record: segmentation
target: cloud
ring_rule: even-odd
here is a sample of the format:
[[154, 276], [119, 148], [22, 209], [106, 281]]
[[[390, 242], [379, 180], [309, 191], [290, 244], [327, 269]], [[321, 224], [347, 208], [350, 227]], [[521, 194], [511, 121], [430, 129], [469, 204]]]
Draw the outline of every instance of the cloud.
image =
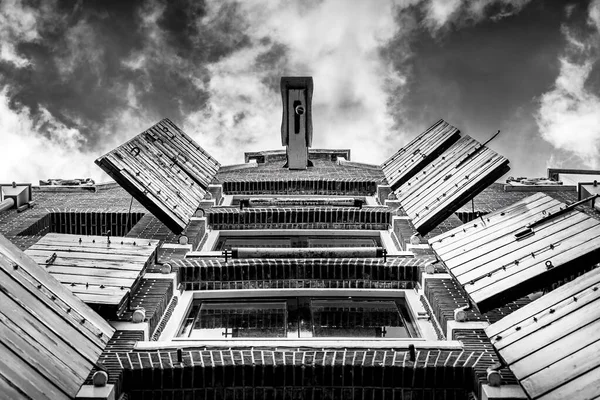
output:
[[594, 26], [597, 31], [600, 31], [600, 0], [593, 0], [589, 6], [588, 13], [588, 22], [589, 24]]
[[[165, 117], [172, 118], [223, 164], [241, 162], [243, 151], [280, 148], [279, 135], [281, 112], [279, 77], [286, 75], [312, 75], [315, 82], [313, 121], [315, 126], [314, 147], [355, 148], [362, 161], [379, 163], [413, 135], [404, 103], [411, 77], [412, 43], [416, 32], [425, 30], [436, 35], [448, 28], [514, 14], [526, 4], [526, 0], [443, 1], [439, 0], [389, 0], [375, 6], [369, 1], [316, 0], [300, 3], [264, 0], [252, 2], [179, 0], [72, 2], [6, 0], [0, 3], [0, 96], [6, 121], [21, 121], [8, 125], [11, 147], [39, 149], [46, 146], [72, 160], [61, 175], [70, 175], [74, 169], [98, 179], [102, 172], [90, 163], [73, 169], [81, 160], [95, 158]], [[41, 178], [48, 178], [44, 164], [64, 165], [52, 156], [30, 158]], [[6, 158], [0, 160], [0, 171], [14, 171]]]
[[26, 6], [19, 0], [7, 0], [0, 3], [0, 60], [10, 63], [20, 68], [29, 65], [29, 60], [18, 53], [15, 44], [21, 42], [31, 42], [39, 39], [36, 21], [38, 17], [38, 13], [34, 8]]
[[208, 142], [218, 159], [228, 159], [235, 152], [235, 163], [243, 160], [241, 151], [281, 148], [279, 132], [281, 121], [281, 96], [279, 92], [279, 77], [286, 75], [313, 75], [315, 86], [313, 101], [314, 147], [361, 148], [361, 155], [365, 161], [380, 162], [386, 150], [387, 138], [392, 131], [394, 120], [388, 107], [388, 99], [392, 89], [398, 95], [408, 78], [394, 68], [380, 53], [380, 49], [399, 31], [394, 18], [400, 7], [390, 1], [374, 8], [369, 2], [330, 0], [297, 4], [270, 1], [243, 3], [241, 11], [247, 22], [246, 33], [252, 45], [235, 52], [208, 66], [211, 78], [208, 88], [210, 94], [207, 107], [189, 115], [185, 122], [186, 129], [201, 142]]
[[468, 24], [478, 23], [486, 19], [490, 19], [495, 21], [512, 16], [520, 12], [531, 0], [429, 0], [424, 3], [425, 16], [424, 23], [429, 29], [435, 33], [440, 30], [445, 30], [455, 26], [459, 27]]
[[[600, 12], [600, 0], [591, 2], [588, 9], [588, 23], [593, 31], [580, 37], [567, 27], [563, 27], [563, 33], [567, 41], [567, 47], [564, 54], [559, 58], [560, 66], [560, 71], [553, 88], [540, 97], [536, 119], [541, 136], [559, 150], [564, 151], [576, 156], [587, 166], [591, 168], [600, 168], [600, 96], [594, 92], [589, 82], [592, 71], [599, 58], [598, 45], [600, 38], [599, 26]], [[560, 155], [553, 155], [553, 160], [561, 160]]]
[[[77, 176], [69, 175], [73, 178], [92, 175], [93, 156], [89, 154], [82, 154], [78, 149], [80, 141], [85, 140], [78, 130], [67, 127], [52, 117], [46, 109], [41, 111], [42, 118], [34, 118], [29, 110], [24, 108], [17, 112], [10, 108], [6, 90], [2, 90], [0, 94], [0, 132], [2, 132], [2, 173], [0, 177], [0, 181], [5, 182], [13, 182], [12, 181], [37, 183], [37, 179], [45, 179], [55, 177], [66, 178], [65, 171], [76, 171]], [[50, 137], [41, 136], [37, 133], [42, 128], [52, 133]], [[43, 157], [44, 163], [38, 162]], [[74, 164], [78, 168], [73, 168]]]

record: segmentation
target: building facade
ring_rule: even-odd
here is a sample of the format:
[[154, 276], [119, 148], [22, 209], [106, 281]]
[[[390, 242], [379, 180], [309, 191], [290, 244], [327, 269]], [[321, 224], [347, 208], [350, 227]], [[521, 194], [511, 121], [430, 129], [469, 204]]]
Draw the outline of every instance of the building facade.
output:
[[[349, 149], [310, 149], [312, 137], [311, 106], [312, 80], [296, 78], [282, 80], [283, 117], [281, 150], [246, 153], [244, 164], [222, 166], [169, 120], [162, 121], [96, 161], [118, 183], [27, 187], [36, 207], [0, 212], [4, 274], [13, 286], [3, 284], [3, 314], [2, 359], [14, 361], [0, 364], [0, 398], [163, 399], [500, 399], [541, 398], [555, 389], [534, 389], [504, 354], [498, 334], [488, 334], [506, 317], [537, 303], [535, 292], [544, 291], [547, 300], [561, 283], [588, 277], [598, 261], [598, 212], [585, 203], [567, 209], [567, 204], [578, 202], [578, 192], [563, 185], [493, 183], [508, 170], [508, 161], [441, 119], [380, 165], [352, 162]], [[495, 275], [517, 270], [500, 261], [509, 255], [487, 256], [510, 246], [514, 255], [542, 242], [539, 218], [555, 214], [553, 206], [586, 226], [586, 239], [570, 244], [562, 238], [563, 257], [550, 268], [486, 296], [470, 287], [486, 281], [484, 288], [496, 287]], [[80, 326], [94, 330], [88, 355], [85, 344], [62, 325], [84, 329], [68, 319], [77, 308]], [[26, 300], [19, 294], [35, 274], [39, 290], [51, 293]], [[74, 372], [70, 381], [50, 373], [62, 368]], [[571, 379], [597, 372], [595, 363]], [[504, 243], [501, 231], [510, 225], [511, 242]], [[56, 310], [58, 317], [45, 319], [45, 306]], [[483, 268], [492, 265], [481, 277], [467, 268]], [[517, 237], [519, 223], [531, 230]], [[555, 226], [542, 236], [548, 239], [558, 231]], [[532, 212], [527, 221], [521, 207]], [[54, 340], [41, 338], [50, 331]]]

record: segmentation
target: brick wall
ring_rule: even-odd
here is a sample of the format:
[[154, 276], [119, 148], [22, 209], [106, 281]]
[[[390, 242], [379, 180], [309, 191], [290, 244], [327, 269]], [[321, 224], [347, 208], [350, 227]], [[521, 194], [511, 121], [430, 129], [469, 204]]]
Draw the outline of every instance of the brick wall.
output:
[[[105, 369], [109, 376], [108, 383], [115, 385], [116, 394], [115, 398], [118, 398], [119, 394], [123, 392], [123, 366], [116, 353], [132, 351], [136, 342], [143, 340], [144, 332], [140, 331], [115, 331], [112, 337], [107, 344], [104, 351], [100, 356], [98, 362]], [[89, 385], [93, 384], [92, 379], [93, 374], [99, 369], [94, 366], [84, 384]]]
[[480, 361], [483, 353], [478, 351], [421, 350], [416, 352], [416, 359], [411, 361], [408, 351], [380, 350], [295, 350], [225, 349], [219, 350], [187, 349], [181, 352], [181, 364], [177, 358], [177, 351], [138, 352], [120, 353], [116, 355], [125, 368], [125, 387], [132, 399], [140, 399], [154, 391], [153, 398], [262, 399], [394, 399], [466, 399], [473, 384], [473, 371]]
[[168, 243], [177, 243], [177, 236], [161, 222], [155, 217], [149, 213], [142, 217], [138, 223], [130, 230], [126, 237], [149, 239], [162, 240]]
[[[467, 297], [461, 287], [453, 279], [426, 279], [425, 284], [425, 294], [431, 306], [433, 313], [443, 329], [446, 333], [448, 321], [454, 320], [454, 309], [467, 305]], [[486, 368], [500, 361], [483, 329], [454, 329], [452, 339], [461, 341], [465, 347], [464, 350], [481, 351], [482, 354], [477, 366], [473, 370], [473, 387], [478, 397], [481, 398], [481, 384], [487, 383]], [[497, 322], [505, 316], [529, 303], [529, 299], [525, 297], [483, 314], [474, 308], [467, 312], [467, 321], [481, 321], [491, 323]], [[508, 368], [502, 368], [500, 372], [503, 384], [516, 384], [516, 379]]]
[[187, 259], [173, 263], [178, 270], [180, 282], [184, 283], [186, 290], [209, 290], [263, 288], [371, 288], [410, 289], [414, 287], [425, 261], [417, 258], [399, 258], [386, 261], [379, 259], [299, 259], [283, 260], [279, 259], [267, 260], [231, 260], [227, 263], [222, 260], [199, 260]]
[[146, 310], [146, 321], [149, 325], [149, 331], [151, 335], [157, 327], [161, 318], [168, 306], [173, 294], [173, 281], [170, 279], [142, 279], [137, 289], [132, 294], [129, 309], [124, 312], [118, 319], [130, 322], [133, 312], [136, 308], [141, 307]]
[[[213, 183], [237, 182], [248, 181], [258, 182], [262, 181], [281, 182], [297, 182], [302, 186], [306, 182], [329, 182], [329, 185], [335, 185], [335, 182], [347, 182], [356, 181], [380, 183], [386, 182], [382, 170], [369, 167], [362, 167], [359, 165], [344, 165], [330, 159], [312, 159], [314, 165], [305, 170], [290, 170], [283, 167], [285, 160], [271, 162], [259, 163], [256, 167], [252, 168], [233, 170], [228, 170], [224, 168], [218, 172], [216, 177]], [[377, 187], [374, 187], [372, 193], [375, 193]]]
[[[463, 205], [458, 211], [470, 212], [473, 210], [488, 213], [509, 206], [522, 199], [533, 195], [536, 191], [517, 191], [505, 192], [503, 183], [493, 183], [485, 189], [473, 199], [473, 204], [469, 202]], [[554, 191], [544, 193], [564, 203], [572, 202], [577, 200], [577, 192]]]
[[[51, 214], [68, 214], [72, 217], [84, 214], [98, 215], [115, 213], [122, 215], [116, 219], [127, 215], [131, 207], [131, 213], [137, 215], [144, 215], [126, 236], [153, 239], [165, 240], [169, 242], [176, 242], [177, 237], [150, 213], [120, 187], [115, 187], [96, 191], [65, 191], [59, 190], [47, 191], [42, 188], [33, 190], [33, 199], [36, 203], [35, 207], [19, 213], [15, 210], [0, 212], [0, 232], [23, 250], [27, 248], [39, 240], [45, 227], [50, 225], [51, 221], [45, 219]], [[31, 231], [20, 235], [23, 231], [31, 226]], [[40, 234], [32, 234], [38, 229], [42, 229]]]
[[226, 194], [286, 194], [309, 195], [358, 195], [362, 196], [375, 194], [377, 190], [378, 181], [348, 178], [341, 180], [320, 178], [316, 179], [292, 179], [283, 180], [263, 178], [265, 179], [254, 179], [235, 181], [227, 181], [223, 182], [223, 189]]
[[[466, 294], [460, 285], [452, 279], [427, 279], [425, 282], [424, 294], [430, 303], [434, 314], [445, 332], [447, 328], [447, 322], [454, 319], [454, 309], [466, 306], [468, 303]], [[526, 297], [510, 302], [505, 305], [482, 314], [474, 308], [466, 314], [469, 321], [482, 321], [492, 323], [496, 322], [530, 302], [529, 298]]]
[[[481, 384], [487, 384], [487, 368], [497, 363], [499, 359], [496, 354], [490, 341], [487, 337], [484, 330], [480, 329], [454, 329], [452, 340], [458, 340], [462, 342], [466, 351], [477, 351], [482, 352], [478, 363], [473, 367], [473, 389], [479, 399], [481, 399]], [[516, 378], [507, 367], [499, 370], [503, 385], [517, 385], [518, 383]]]
[[68, 211], [50, 212], [19, 233], [18, 235], [42, 236], [48, 233], [54, 233], [84, 235], [106, 235], [106, 232], [110, 230], [110, 236], [125, 236], [130, 230], [144, 215], [144, 213], [138, 212], [127, 213], [110, 211], [97, 212], [87, 211]]
[[230, 207], [216, 207], [208, 210], [207, 217], [208, 224], [214, 229], [222, 230], [241, 229], [354, 229], [387, 230], [391, 221], [391, 215], [388, 207], [376, 207], [363, 209], [340, 207], [308, 207], [286, 208], [248, 208], [241, 210]]

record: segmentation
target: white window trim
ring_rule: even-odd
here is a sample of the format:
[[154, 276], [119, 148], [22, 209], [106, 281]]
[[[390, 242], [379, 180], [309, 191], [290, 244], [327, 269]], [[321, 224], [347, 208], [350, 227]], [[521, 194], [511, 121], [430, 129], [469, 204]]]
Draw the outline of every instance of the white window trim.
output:
[[211, 257], [220, 256], [221, 252], [213, 250], [221, 234], [228, 236], [272, 236], [295, 235], [310, 235], [351, 236], [374, 237], [379, 236], [383, 248], [387, 250], [387, 257], [414, 257], [414, 253], [410, 251], [406, 251], [398, 250], [391, 236], [393, 232], [392, 230], [358, 230], [324, 229], [244, 229], [240, 230], [212, 230], [207, 232], [207, 238], [200, 250], [186, 253], [186, 258], [201, 257]]
[[364, 199], [364, 206], [382, 206], [378, 202], [376, 196], [364, 196], [356, 195], [358, 196], [348, 195], [311, 195], [293, 194], [289, 195], [283, 194], [275, 194], [271, 193], [269, 194], [243, 195], [244, 194], [227, 195], [223, 195], [223, 199], [220, 206], [232, 206], [234, 200], [238, 199], [255, 198], [301, 198], [310, 199], [333, 198], [339, 197], [340, 198], [347, 198]]
[[[436, 348], [455, 348], [461, 342], [455, 341], [439, 341], [432, 321], [428, 321], [426, 317], [427, 313], [420, 299], [420, 295], [414, 290], [392, 289], [352, 289], [291, 288], [287, 289], [253, 289], [185, 291], [179, 296], [178, 302], [171, 316], [160, 337], [158, 342], [140, 342], [140, 349], [158, 348], [199, 346], [206, 347], [259, 346], [293, 346], [324, 347], [328, 348], [337, 347], [350, 347], [389, 348], [406, 347], [411, 343], [416, 346], [432, 346]], [[374, 338], [346, 339], [306, 338], [302, 339], [270, 338], [249, 338], [237, 340], [176, 338], [176, 335], [188, 314], [194, 299], [233, 299], [256, 298], [297, 297], [332, 297], [405, 298], [407, 308], [419, 337], [415, 338]]]

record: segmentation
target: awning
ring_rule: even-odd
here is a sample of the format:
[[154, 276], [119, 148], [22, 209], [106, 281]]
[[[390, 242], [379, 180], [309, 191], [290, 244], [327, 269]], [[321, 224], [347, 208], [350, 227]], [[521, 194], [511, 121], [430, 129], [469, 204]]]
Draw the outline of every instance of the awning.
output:
[[13, 398], [51, 399], [56, 400], [74, 398], [115, 331], [107, 322], [49, 274], [0, 234], [0, 355], [0, 397]]
[[97, 236], [89, 236], [49, 233], [24, 252], [35, 261], [35, 262], [87, 304], [106, 311], [104, 315], [114, 317], [126, 304], [127, 296], [136, 288], [147, 265], [151, 262], [160, 241], [136, 238]]
[[418, 232], [423, 235], [427, 233], [450, 215], [500, 177], [509, 170], [508, 160], [470, 137], [466, 136], [459, 140], [397, 189], [395, 193], [403, 208], [411, 219]]
[[429, 243], [452, 275], [463, 287], [471, 300], [482, 312], [502, 305], [521, 296], [526, 295], [592, 266], [597, 263], [600, 249], [600, 221], [593, 218], [542, 193], [537, 193], [510, 206], [479, 218], [431, 239]]
[[441, 119], [440, 120], [399, 150], [381, 165], [383, 171], [390, 186], [395, 189], [401, 185], [417, 173], [430, 162], [460, 138], [460, 130]]
[[95, 161], [109, 175], [175, 233], [181, 233], [185, 228], [196, 211], [206, 192], [207, 188], [221, 165], [167, 118], [158, 123]]
[[600, 314], [600, 269], [595, 269], [547, 294], [485, 329], [486, 333], [500, 356], [508, 366], [531, 399], [591, 399], [600, 397]]

